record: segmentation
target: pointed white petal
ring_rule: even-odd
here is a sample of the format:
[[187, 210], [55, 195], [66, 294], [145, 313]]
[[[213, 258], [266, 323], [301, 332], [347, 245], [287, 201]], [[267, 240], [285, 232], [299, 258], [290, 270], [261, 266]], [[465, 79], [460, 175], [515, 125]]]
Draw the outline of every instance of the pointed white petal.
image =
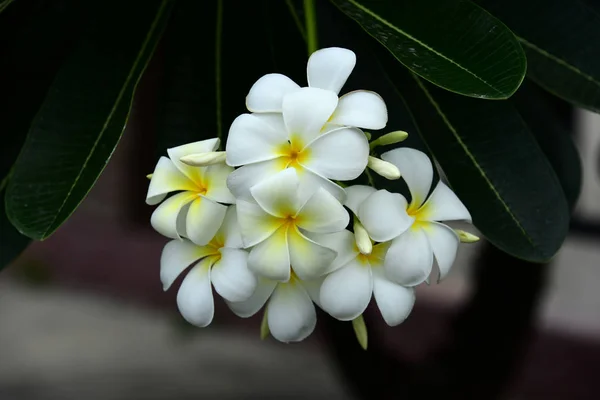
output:
[[155, 205], [161, 202], [165, 197], [167, 193], [174, 191], [193, 191], [197, 189], [196, 185], [173, 164], [169, 158], [165, 157], [161, 157], [158, 162], [152, 175], [147, 194], [146, 201], [147, 205]]
[[256, 113], [252, 115], [271, 127], [271, 129], [277, 132], [281, 132], [283, 133], [287, 132], [284, 120], [281, 111], [274, 113]]
[[398, 148], [382, 154], [381, 157], [384, 160], [393, 164], [398, 168], [410, 191], [411, 195], [411, 209], [415, 210], [422, 205], [426, 198], [432, 185], [433, 173], [433, 169], [431, 161], [425, 153], [411, 148]]
[[273, 292], [278, 282], [268, 279], [259, 277], [256, 289], [248, 300], [241, 302], [227, 302], [227, 304], [232, 311], [238, 316], [244, 318], [250, 317], [260, 310], [264, 305]]
[[302, 147], [306, 145], [319, 135], [322, 128], [336, 108], [338, 100], [337, 96], [333, 92], [315, 88], [304, 88], [288, 94], [283, 98], [283, 116], [287, 130], [290, 139], [298, 142]]
[[215, 235], [219, 229], [224, 219], [227, 207], [202, 196], [198, 196], [191, 204], [187, 213], [186, 220], [186, 234], [189, 239], [196, 244], [202, 246], [207, 244]]
[[197, 197], [196, 193], [186, 192], [182, 192], [169, 198], [157, 207], [154, 211], [151, 217], [151, 225], [157, 232], [167, 237], [174, 239], [179, 239], [181, 234], [185, 233], [185, 224], [181, 225], [179, 217], [183, 207]]
[[439, 273], [438, 282], [445, 278], [450, 270], [456, 258], [460, 240], [454, 230], [443, 224], [433, 222], [431, 223], [422, 224], [422, 228], [426, 234], [439, 268]]
[[203, 180], [207, 190], [205, 196], [217, 202], [229, 204], [235, 204], [235, 198], [228, 188], [227, 185], [227, 179], [230, 173], [234, 171], [234, 168], [222, 163], [205, 167], [203, 172], [204, 178]]
[[374, 285], [373, 293], [378, 307], [385, 322], [390, 326], [395, 326], [401, 323], [408, 317], [412, 310], [415, 300], [415, 294], [413, 288], [401, 286], [387, 279], [380, 268], [373, 269]]
[[369, 151], [369, 145], [366, 136], [359, 130], [355, 128], [340, 128], [321, 135], [308, 145], [309, 156], [303, 161], [303, 165], [322, 176], [332, 179], [343, 180], [351, 180], [357, 178], [365, 169], [368, 163]]
[[264, 211], [259, 205], [241, 200], [236, 203], [237, 217], [244, 246], [246, 248], [253, 246], [263, 241], [269, 237], [280, 227], [285, 223], [285, 220], [272, 216]]
[[226, 145], [226, 163], [231, 166], [236, 166], [268, 160], [276, 158], [280, 156], [280, 148], [282, 144], [287, 144], [287, 133], [275, 130], [262, 119], [250, 114], [242, 114], [235, 119], [230, 127], [228, 139]]
[[433, 253], [426, 235], [422, 228], [418, 227], [411, 227], [410, 229], [392, 241], [385, 258], [385, 271], [388, 277], [395, 282], [404, 286], [415, 286], [425, 281], [431, 273], [433, 261]]
[[160, 262], [160, 278], [163, 285], [163, 290], [168, 290], [172, 284], [183, 271], [194, 262], [214, 253], [214, 249], [204, 246], [198, 246], [187, 240], [172, 240], [167, 243], [162, 250]]
[[251, 271], [260, 276], [277, 281], [286, 282], [290, 279], [290, 259], [288, 247], [287, 232], [289, 226], [285, 225], [276, 230], [270, 237], [253, 247], [250, 252], [248, 260], [248, 266]]
[[227, 179], [227, 185], [232, 194], [238, 199], [254, 202], [250, 192], [250, 188], [255, 185], [283, 170], [287, 166], [278, 159], [245, 165], [237, 169], [230, 174]]
[[320, 233], [331, 233], [340, 231], [346, 228], [349, 222], [349, 215], [345, 208], [339, 203], [337, 199], [323, 188], [319, 188], [307, 201], [298, 212], [295, 220], [297, 225], [306, 231]]
[[465, 206], [449, 187], [442, 182], [439, 182], [431, 195], [419, 211], [419, 218], [428, 221], [440, 221], [463, 220], [471, 222], [471, 215]]
[[252, 86], [246, 98], [246, 106], [249, 111], [254, 112], [281, 112], [283, 96], [300, 88], [296, 83], [286, 76], [281, 74], [272, 73], [263, 76]]
[[346, 194], [346, 200], [344, 204], [346, 206], [356, 215], [358, 214], [359, 207], [365, 200], [369, 196], [377, 191], [376, 189], [370, 186], [362, 185], [353, 185], [345, 188]]
[[192, 268], [183, 281], [177, 295], [177, 301], [178, 307], [183, 317], [191, 324], [201, 327], [206, 327], [211, 323], [214, 315], [214, 303], [211, 285], [210, 275], [210, 271], [213, 260], [211, 256], [201, 261]]
[[268, 304], [267, 315], [269, 328], [273, 337], [282, 342], [294, 342], [303, 340], [312, 333], [316, 325], [316, 312], [313, 304], [308, 294], [301, 284], [296, 282], [292, 283], [282, 284], [277, 285]]
[[235, 205], [233, 205], [228, 207], [222, 224], [215, 237], [226, 247], [235, 249], [239, 249], [244, 247], [242, 239], [240, 227], [237, 218], [237, 210]]
[[340, 232], [325, 234], [319, 234], [307, 232], [306, 236], [317, 243], [333, 250], [337, 253], [337, 256], [326, 271], [327, 274], [340, 268], [359, 255], [358, 249], [356, 248], [354, 234], [346, 229]]
[[397, 193], [391, 193], [386, 190], [379, 190], [366, 198], [359, 208], [358, 217], [372, 239], [378, 242], [384, 242], [392, 239], [398, 236], [404, 232], [412, 225], [414, 218], [408, 215], [406, 211], [407, 205], [406, 199], [401, 195]]
[[338, 105], [330, 121], [331, 123], [336, 124], [377, 130], [385, 128], [388, 118], [386, 105], [381, 96], [374, 92], [363, 90], [357, 90], [346, 94], [340, 97]]
[[171, 148], [167, 150], [169, 157], [175, 166], [184, 174], [193, 181], [197, 181], [200, 175], [200, 168], [187, 165], [181, 162], [180, 159], [185, 156], [198, 153], [212, 152], [218, 148], [220, 142], [218, 138], [215, 138], [191, 143]]
[[324, 246], [309, 239], [300, 233], [296, 227], [291, 227], [288, 231], [288, 242], [289, 252], [292, 269], [301, 280], [310, 280], [315, 279], [325, 274], [336, 257], [336, 252]]
[[301, 197], [306, 194], [311, 194], [321, 187], [333, 195], [338, 201], [343, 203], [346, 198], [346, 194], [344, 188], [326, 178], [307, 168], [304, 168], [301, 175], [299, 176], [300, 180], [300, 184], [299, 193]]
[[213, 267], [211, 274], [211, 279], [216, 292], [222, 297], [228, 301], [233, 302], [245, 301], [253, 294], [257, 284], [257, 280], [254, 274], [248, 269], [247, 264], [248, 254], [245, 250], [236, 249], [220, 248], [221, 258]]
[[288, 168], [280, 172], [253, 186], [250, 190], [252, 195], [255, 200], [265, 211], [274, 216], [285, 218], [295, 215], [298, 209], [298, 192], [299, 182], [295, 168]]
[[343, 267], [328, 275], [325, 279], [321, 288], [320, 297], [321, 307], [332, 316], [343, 321], [350, 321], [362, 314], [366, 308], [370, 301], [373, 289], [373, 283], [371, 273], [371, 269], [368, 263], [364, 264], [355, 258]]
[[309, 59], [307, 69], [307, 77], [309, 86], [329, 90], [338, 94], [353, 70], [356, 63], [356, 55], [352, 51], [342, 48], [333, 47], [319, 50], [313, 53]]

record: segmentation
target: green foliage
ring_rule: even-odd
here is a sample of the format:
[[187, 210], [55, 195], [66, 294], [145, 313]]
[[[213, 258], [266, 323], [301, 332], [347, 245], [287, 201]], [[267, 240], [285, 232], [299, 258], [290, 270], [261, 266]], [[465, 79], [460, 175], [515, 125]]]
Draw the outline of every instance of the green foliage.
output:
[[[251, 85], [263, 74], [279, 71], [305, 86], [306, 47], [317, 32], [319, 47], [342, 46], [356, 51], [359, 63], [346, 87], [378, 91], [388, 103], [389, 123], [385, 131], [371, 132], [374, 137], [396, 129], [410, 132], [407, 142], [379, 150], [408, 145], [430, 153], [440, 165], [450, 184], [472, 212], [475, 224], [492, 243], [513, 256], [543, 262], [555, 255], [566, 235], [570, 212], [580, 192], [581, 164], [567, 129], [555, 121], [537, 84], [566, 102], [600, 111], [600, 18], [580, 1], [529, 2], [480, 0], [346, 0], [316, 1], [317, 30], [306, 31], [302, 1], [260, 0], [254, 2], [174, 0], [123, 1], [23, 0], [0, 2], [0, 75], [6, 99], [0, 120], [5, 137], [0, 153], [0, 177], [5, 194], [6, 213], [0, 208], [1, 267], [21, 251], [30, 239], [46, 239], [67, 219], [90, 190], [112, 154], [126, 124], [136, 87], [161, 38], [155, 116], [150, 116], [155, 127], [158, 153], [178, 144], [218, 136], [225, 140], [231, 120], [246, 111], [244, 100]], [[373, 177], [378, 186], [404, 190], [402, 181], [389, 182]], [[526, 71], [530, 80], [519, 89]]]

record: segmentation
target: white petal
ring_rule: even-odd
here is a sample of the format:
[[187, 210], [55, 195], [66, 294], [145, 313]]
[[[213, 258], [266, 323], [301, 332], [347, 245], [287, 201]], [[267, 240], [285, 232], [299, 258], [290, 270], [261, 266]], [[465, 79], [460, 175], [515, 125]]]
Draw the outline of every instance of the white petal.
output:
[[204, 167], [203, 176], [205, 185], [207, 190], [205, 196], [217, 202], [229, 204], [235, 204], [235, 198], [228, 188], [227, 185], [227, 179], [230, 173], [234, 171], [234, 168], [222, 163], [213, 165]]
[[309, 155], [303, 163], [303, 165], [322, 176], [332, 179], [341, 180], [351, 180], [357, 178], [365, 169], [368, 163], [369, 151], [369, 145], [366, 136], [359, 130], [355, 128], [342, 128], [330, 131], [317, 137], [313, 142], [308, 145]]
[[257, 284], [257, 280], [254, 274], [248, 269], [247, 264], [248, 254], [245, 250], [221, 248], [221, 259], [213, 266], [211, 274], [211, 280], [217, 293], [226, 300], [232, 302], [238, 302], [247, 300], [253, 294]]
[[281, 132], [283, 133], [287, 132], [284, 120], [281, 111], [275, 113], [256, 113], [252, 115], [271, 127], [271, 129], [277, 132]]
[[286, 166], [279, 161], [279, 159], [275, 159], [257, 163], [245, 165], [237, 169], [230, 174], [227, 179], [227, 185], [232, 194], [238, 199], [241, 199], [247, 201], [254, 201], [251, 195], [250, 190], [251, 187], [283, 170]]
[[283, 100], [283, 116], [290, 140], [293, 140], [299, 143], [301, 148], [309, 143], [320, 134], [322, 128], [334, 111], [337, 105], [338, 99], [336, 95], [332, 92], [315, 88], [303, 88], [298, 91], [293, 92], [286, 95]]
[[398, 236], [404, 232], [412, 225], [414, 218], [408, 215], [406, 211], [407, 205], [406, 199], [401, 195], [397, 193], [391, 193], [386, 190], [379, 190], [365, 199], [358, 209], [358, 217], [372, 239], [378, 242], [384, 242], [392, 239]]
[[360, 262], [355, 258], [345, 266], [337, 270], [326, 277], [321, 288], [320, 297], [321, 307], [332, 316], [343, 321], [349, 321], [354, 319], [364, 312], [370, 301], [373, 289], [373, 283], [371, 273], [371, 269], [368, 263], [364, 264]]
[[289, 252], [292, 269], [301, 280], [310, 280], [315, 279], [325, 274], [336, 257], [335, 251], [311, 240], [306, 237], [299, 232], [296, 227], [288, 229], [288, 242]]
[[415, 286], [425, 281], [431, 273], [433, 261], [433, 255], [431, 247], [426, 235], [422, 228], [418, 227], [412, 227], [397, 238], [393, 240], [387, 252], [384, 263], [387, 276], [395, 282], [404, 286]]
[[178, 307], [183, 317], [191, 324], [201, 327], [205, 327], [211, 323], [214, 315], [214, 302], [212, 292], [210, 277], [210, 273], [211, 265], [213, 261], [212, 256], [204, 259], [191, 269], [183, 281], [177, 295], [177, 301]]
[[414, 289], [409, 287], [405, 287], [392, 282], [385, 277], [381, 269], [373, 269], [374, 285], [373, 293], [378, 307], [385, 322], [390, 326], [395, 326], [403, 322], [408, 316], [412, 310], [415, 300], [415, 296]]
[[307, 69], [307, 77], [309, 86], [329, 90], [338, 94], [353, 70], [356, 63], [356, 55], [352, 51], [342, 48], [333, 47], [319, 50], [313, 53], [309, 59]]
[[336, 198], [324, 189], [321, 188], [313, 194], [298, 212], [295, 220], [297, 225], [306, 231], [320, 233], [331, 233], [340, 231], [346, 228], [349, 222], [349, 215], [345, 208], [341, 205]]
[[296, 83], [286, 76], [281, 74], [272, 73], [263, 76], [252, 86], [246, 98], [246, 106], [249, 111], [254, 112], [281, 112], [283, 96], [300, 88]]
[[280, 172], [253, 186], [250, 190], [253, 197], [260, 206], [267, 212], [272, 215], [282, 218], [295, 215], [298, 209], [298, 192], [299, 182], [295, 168], [288, 168]]
[[337, 107], [330, 121], [331, 123], [336, 124], [377, 130], [385, 128], [388, 118], [386, 105], [381, 96], [374, 92], [363, 90], [357, 90], [346, 94], [340, 97]]
[[471, 222], [471, 215], [465, 206], [449, 187], [442, 182], [438, 182], [436, 187], [426, 202], [419, 211], [419, 218], [428, 221], [440, 221], [463, 220]]
[[277, 285], [268, 304], [267, 315], [269, 328], [273, 337], [282, 342], [294, 342], [303, 340], [312, 333], [316, 325], [316, 312], [313, 304], [308, 294], [301, 284], [295, 283], [281, 284]]
[[151, 225], [157, 232], [167, 237], [174, 239], [179, 239], [181, 234], [183, 234], [185, 230], [185, 224], [181, 225], [179, 217], [183, 207], [197, 197], [196, 193], [186, 192], [181, 192], [169, 198], [157, 207], [154, 211], [151, 217]]
[[263, 241], [273, 234], [285, 221], [276, 217], [272, 216], [264, 211], [259, 205], [241, 200], [238, 200], [236, 205], [238, 221], [244, 246], [246, 248], [253, 246]]
[[438, 282], [446, 277], [456, 258], [460, 240], [454, 230], [443, 224], [432, 222], [433, 223], [422, 224], [423, 229], [426, 234], [439, 268], [439, 273]]
[[344, 188], [324, 177], [312, 171], [308, 168], [304, 168], [301, 175], [299, 176], [300, 180], [300, 185], [299, 192], [301, 199], [304, 194], [311, 194], [321, 187], [333, 195], [338, 201], [343, 203], [346, 198], [346, 194]]
[[369, 196], [377, 191], [376, 189], [370, 186], [362, 185], [353, 185], [345, 188], [346, 194], [346, 200], [344, 204], [346, 206], [356, 215], [358, 214], [358, 210], [360, 206]]
[[307, 232], [306, 236], [317, 243], [333, 250], [338, 254], [325, 273], [329, 273], [340, 268], [359, 255], [359, 253], [355, 244], [354, 234], [347, 230], [342, 230], [344, 231], [327, 234], [318, 234]]
[[226, 213], [225, 217], [221, 226], [215, 237], [226, 247], [231, 248], [238, 249], [244, 247], [242, 239], [240, 227], [237, 218], [237, 211], [236, 206], [229, 206]]
[[244, 318], [250, 317], [260, 310], [264, 305], [273, 292], [277, 283], [276, 281], [270, 280], [263, 278], [258, 278], [258, 283], [255, 291], [248, 300], [241, 302], [227, 302], [230, 309], [238, 316]]
[[395, 165], [400, 170], [402, 177], [406, 182], [411, 194], [411, 209], [415, 210], [422, 205], [426, 198], [432, 185], [433, 173], [433, 169], [431, 161], [425, 153], [411, 148], [398, 148], [382, 154], [380, 158]]
[[214, 138], [183, 145], [168, 149], [167, 152], [171, 160], [178, 169], [189, 178], [195, 182], [198, 178], [200, 169], [201, 168], [187, 165], [181, 162], [179, 158], [192, 154], [211, 152], [217, 149], [220, 142], [218, 138]]
[[255, 246], [251, 249], [248, 260], [248, 266], [250, 270], [260, 276], [277, 281], [286, 282], [290, 279], [290, 259], [288, 247], [287, 233], [288, 227], [286, 225], [281, 227], [268, 238]]
[[161, 202], [165, 197], [167, 193], [174, 191], [193, 191], [197, 189], [196, 185], [173, 164], [169, 158], [165, 157], [161, 157], [158, 162], [155, 168], [150, 182], [146, 199], [146, 203], [149, 205], [155, 205]]
[[207, 244], [215, 235], [221, 226], [227, 210], [227, 207], [202, 196], [198, 196], [191, 204], [187, 213], [185, 230], [188, 238], [193, 242], [202, 246]]
[[163, 290], [168, 290], [171, 285], [184, 270], [194, 262], [199, 260], [204, 257], [214, 253], [214, 249], [204, 246], [198, 246], [186, 240], [172, 240], [167, 243], [162, 250], [160, 262], [160, 278], [163, 285]]
[[320, 291], [322, 283], [325, 277], [321, 277], [315, 280], [301, 281], [297, 281], [302, 285], [313, 302], [319, 306], [320, 306]]
[[226, 145], [226, 163], [231, 166], [236, 166], [268, 160], [276, 158], [280, 156], [280, 148], [282, 144], [287, 144], [287, 133], [275, 130], [262, 119], [250, 114], [242, 114], [235, 119], [230, 127], [228, 139]]

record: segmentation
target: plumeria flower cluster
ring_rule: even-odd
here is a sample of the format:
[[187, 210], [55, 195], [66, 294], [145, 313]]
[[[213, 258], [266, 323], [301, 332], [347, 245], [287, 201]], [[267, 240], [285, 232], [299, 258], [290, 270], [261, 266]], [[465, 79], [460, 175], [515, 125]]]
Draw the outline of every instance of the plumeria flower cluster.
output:
[[[365, 129], [383, 129], [387, 123], [387, 106], [378, 94], [362, 89], [338, 96], [356, 63], [355, 53], [347, 49], [329, 48], [312, 53], [307, 66], [308, 87], [302, 87], [281, 74], [266, 74], [252, 86], [246, 99], [248, 113], [240, 115], [231, 124], [224, 151], [219, 151], [220, 139], [206, 140], [169, 149], [167, 157], [161, 157], [151, 177], [146, 203], [158, 206], [150, 219], [155, 230], [172, 240], [164, 247], [160, 262], [160, 277], [166, 291], [191, 266], [180, 286], [177, 297], [178, 308], [187, 321], [201, 327], [210, 325], [214, 314], [213, 289], [237, 316], [248, 318], [264, 308], [263, 327], [282, 343], [300, 341], [310, 335], [316, 326], [316, 305], [338, 320], [353, 321], [357, 334], [365, 329], [362, 316], [373, 296], [384, 320], [390, 326], [398, 325], [410, 315], [415, 299], [414, 287], [428, 281], [435, 263], [439, 269], [438, 280], [446, 276], [455, 260], [459, 243], [477, 240], [476, 236], [450, 228], [443, 221], [472, 221], [469, 212], [454, 193], [441, 181], [433, 188], [433, 165], [425, 153], [409, 148], [397, 148], [374, 158], [372, 152], [375, 146], [398, 143], [406, 137], [405, 132], [391, 132], [370, 143]], [[343, 181], [352, 181], [369, 170], [389, 179], [403, 178], [410, 191], [410, 202], [401, 194], [362, 185], [343, 186]]]

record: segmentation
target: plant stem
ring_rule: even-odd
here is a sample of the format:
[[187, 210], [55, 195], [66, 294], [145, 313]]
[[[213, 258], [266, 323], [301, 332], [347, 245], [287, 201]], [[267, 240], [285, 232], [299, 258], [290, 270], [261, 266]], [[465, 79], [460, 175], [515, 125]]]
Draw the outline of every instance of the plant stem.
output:
[[315, 0], [304, 0], [305, 25], [306, 31], [308, 52], [309, 56], [318, 49], [317, 30], [317, 26], [315, 6]]

